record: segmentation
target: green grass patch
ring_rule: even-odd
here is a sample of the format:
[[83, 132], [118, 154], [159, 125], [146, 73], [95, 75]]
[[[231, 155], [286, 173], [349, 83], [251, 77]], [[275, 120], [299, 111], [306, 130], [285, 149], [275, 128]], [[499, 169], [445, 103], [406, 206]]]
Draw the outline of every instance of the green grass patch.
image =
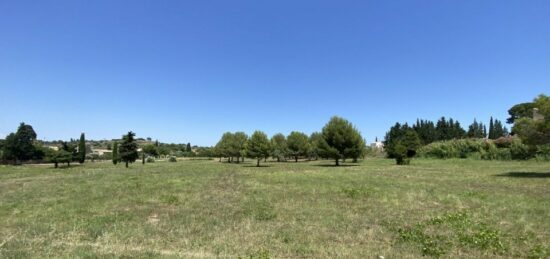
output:
[[548, 258], [550, 239], [550, 163], [527, 161], [434, 160], [428, 159], [413, 160], [411, 166], [395, 166], [392, 160], [370, 159], [348, 167], [332, 167], [333, 161], [289, 163], [266, 162], [267, 167], [255, 168], [252, 159], [240, 164], [221, 163], [216, 160], [186, 160], [175, 163], [160, 161], [143, 165], [134, 163], [128, 169], [108, 163], [87, 163], [69, 168], [55, 169], [51, 166], [0, 166], [0, 258], [113, 258], [126, 257], [151, 258], [155, 257], [176, 258], [369, 258], [380, 256], [387, 258], [419, 257], [472, 258]]

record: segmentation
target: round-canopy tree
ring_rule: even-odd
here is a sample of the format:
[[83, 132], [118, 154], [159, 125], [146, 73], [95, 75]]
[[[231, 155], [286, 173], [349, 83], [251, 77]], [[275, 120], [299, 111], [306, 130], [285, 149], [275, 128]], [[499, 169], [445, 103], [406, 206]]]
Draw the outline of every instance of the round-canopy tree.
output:
[[298, 162], [298, 158], [301, 156], [305, 156], [308, 154], [309, 146], [309, 140], [307, 135], [301, 132], [292, 131], [287, 138], [287, 142], [288, 152], [289, 155], [295, 158], [295, 162]]
[[272, 152], [272, 156], [277, 158], [277, 162], [281, 162], [279, 161], [284, 160], [288, 152], [287, 142], [286, 138], [283, 134], [279, 133], [274, 135], [271, 139]]
[[347, 120], [336, 116], [333, 116], [330, 120], [322, 129], [322, 141], [319, 142], [319, 150], [323, 157], [331, 158], [335, 160], [335, 165], [339, 167], [339, 160], [347, 158], [358, 158], [365, 150], [363, 138], [357, 129]]
[[270, 143], [267, 136], [264, 132], [260, 131], [255, 131], [247, 143], [246, 150], [247, 154], [250, 158], [257, 159], [257, 165], [259, 168], [261, 159], [269, 156], [270, 150], [271, 150]]

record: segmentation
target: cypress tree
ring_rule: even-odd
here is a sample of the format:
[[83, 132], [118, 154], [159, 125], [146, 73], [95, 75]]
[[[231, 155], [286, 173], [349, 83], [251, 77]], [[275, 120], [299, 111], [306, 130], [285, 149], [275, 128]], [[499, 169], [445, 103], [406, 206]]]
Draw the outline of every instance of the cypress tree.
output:
[[191, 144], [189, 143], [187, 143], [186, 150], [186, 152], [192, 152]]
[[118, 143], [115, 141], [113, 145], [112, 154], [112, 161], [115, 166], [117, 164], [119, 160], [118, 151]]
[[494, 123], [492, 115], [490, 118], [489, 129], [488, 138], [491, 139], [495, 139], [495, 130]]
[[81, 133], [80, 140], [79, 139], [78, 154], [78, 162], [82, 164], [83, 163], [85, 162], [86, 154], [86, 150], [85, 137], [84, 133]]

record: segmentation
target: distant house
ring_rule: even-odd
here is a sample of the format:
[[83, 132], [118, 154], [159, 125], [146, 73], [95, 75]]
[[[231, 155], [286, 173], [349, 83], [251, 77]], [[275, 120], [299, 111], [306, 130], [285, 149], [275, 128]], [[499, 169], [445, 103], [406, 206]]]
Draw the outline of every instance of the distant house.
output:
[[106, 153], [111, 153], [112, 151], [113, 150], [104, 149], [100, 149], [92, 148], [92, 154], [96, 154], [100, 156], [104, 155]]

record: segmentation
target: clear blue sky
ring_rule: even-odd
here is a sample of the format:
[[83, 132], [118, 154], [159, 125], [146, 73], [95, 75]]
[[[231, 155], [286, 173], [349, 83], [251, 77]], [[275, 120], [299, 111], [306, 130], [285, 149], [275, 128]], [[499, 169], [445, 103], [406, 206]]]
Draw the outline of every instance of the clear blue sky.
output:
[[214, 145], [223, 132], [241, 130], [251, 134], [257, 128], [271, 134], [296, 130], [310, 133], [321, 129], [331, 116], [339, 115], [353, 122], [369, 142], [383, 135], [396, 121], [413, 122], [416, 118], [435, 119], [443, 115], [457, 119], [466, 127], [475, 117], [486, 122], [491, 115], [505, 121], [508, 109], [514, 104], [532, 100], [537, 94], [550, 92], [550, 1], [477, 1], [224, 1], [29, 1], [0, 1], [0, 135], [5, 136], [23, 122], [32, 124], [40, 138], [46, 140], [77, 138], [82, 131], [92, 139], [116, 138], [131, 129], [140, 137], [152, 137], [164, 142], [189, 142], [200, 145]]

